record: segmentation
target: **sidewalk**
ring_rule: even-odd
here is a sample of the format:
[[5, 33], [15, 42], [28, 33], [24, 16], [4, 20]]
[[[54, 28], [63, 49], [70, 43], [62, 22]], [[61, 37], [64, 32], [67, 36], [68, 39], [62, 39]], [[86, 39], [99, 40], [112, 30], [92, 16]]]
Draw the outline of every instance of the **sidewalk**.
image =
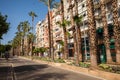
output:
[[[68, 70], [79, 73], [86, 74], [90, 76], [94, 76], [103, 78], [105, 80], [120, 80], [120, 74], [117, 74], [103, 71], [97, 70], [90, 70], [92, 69], [78, 67], [69, 65], [65, 63], [59, 63], [49, 62], [38, 60], [33, 60], [33, 61], [44, 64], [47, 64], [51, 66], [57, 67], [63, 69]], [[23, 57], [19, 57], [23, 59], [32, 60], [30, 59]]]

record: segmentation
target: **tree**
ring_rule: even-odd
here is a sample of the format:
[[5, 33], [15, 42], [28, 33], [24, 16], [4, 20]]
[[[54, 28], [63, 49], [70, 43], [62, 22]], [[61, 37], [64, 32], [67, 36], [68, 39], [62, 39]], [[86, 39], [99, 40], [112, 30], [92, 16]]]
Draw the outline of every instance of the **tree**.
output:
[[78, 64], [80, 60], [81, 62], [82, 60], [82, 52], [81, 48], [82, 50], [81, 44], [82, 40], [81, 39], [81, 33], [80, 24], [82, 21], [82, 16], [79, 16], [78, 11], [78, 1], [77, 0], [73, 0], [75, 1], [75, 10], [76, 8], [74, 19], [75, 25], [76, 35], [77, 43], [76, 47], [77, 51], [77, 55], [76, 64]]
[[52, 31], [51, 26], [51, 21], [52, 23], [51, 16], [51, 11], [50, 13], [51, 9], [51, 8], [56, 7], [57, 3], [56, 4], [55, 0], [39, 0], [42, 2], [48, 7], [48, 28], [49, 32], [48, 30], [49, 36], [49, 55], [50, 59], [52, 54], [52, 57], [53, 61], [54, 59], [54, 53], [53, 55], [54, 51], [53, 53], [53, 48], [52, 41], [53, 43], [52, 39], [53, 41], [52, 36], [53, 34], [50, 32]]
[[96, 30], [96, 26], [94, 13], [94, 9], [93, 0], [87, 0], [87, 7], [88, 19], [89, 33], [90, 37], [89, 35], [90, 39], [89, 37], [90, 41], [90, 55], [91, 57], [90, 56], [91, 60], [91, 67], [95, 67], [96, 69], [97, 65], [97, 43]]
[[75, 55], [74, 55], [76, 58], [76, 63], [77, 65], [79, 61], [78, 60], [78, 55], [77, 57], [78, 53], [78, 51], [77, 47], [78, 49], [77, 44], [77, 39], [75, 25], [76, 18], [73, 14], [73, 9], [75, 5], [73, 3], [72, 5], [72, 0], [69, 0], [69, 6], [68, 10], [70, 11], [71, 19], [70, 18], [71, 22], [71, 26], [73, 27], [71, 27], [73, 32], [73, 36], [74, 44], [74, 49]]
[[21, 46], [21, 33], [20, 32], [16, 32], [16, 35], [12, 41], [12, 46], [14, 55], [15, 54], [20, 55], [21, 49], [22, 49]]
[[[33, 17], [32, 18], [32, 30], [33, 32], [34, 22], [34, 18], [38, 16], [32, 11], [30, 13], [29, 11], [29, 16]], [[31, 49], [32, 51], [31, 52], [33, 52], [33, 43], [32, 41]], [[33, 39], [33, 41], [34, 41], [34, 40]], [[32, 53], [32, 54], [33, 54], [34, 53]]]
[[34, 26], [34, 18], [38, 16], [32, 11], [30, 13], [29, 11], [29, 16], [33, 17], [32, 18], [32, 30]]
[[62, 0], [60, 0], [61, 10], [62, 22], [63, 26], [62, 24], [63, 28], [64, 40], [64, 56], [65, 54], [64, 58], [67, 59], [68, 57], [68, 47], [67, 36], [66, 23], [67, 22], [64, 18], [64, 1]]
[[[31, 57], [33, 54], [33, 43], [35, 39], [35, 35], [33, 33], [29, 32], [27, 36], [27, 40], [29, 45], [28, 46], [28, 52], [31, 52]], [[30, 47], [31, 45], [31, 49]]]
[[[60, 21], [57, 22], [57, 24], [59, 24], [61, 28], [62, 27], [63, 28], [63, 33], [64, 33], [64, 57], [66, 59], [68, 58], [68, 46], [67, 46], [68, 44], [66, 44], [67, 43], [67, 34], [68, 34], [66, 28], [68, 25], [70, 25], [70, 21], [68, 21], [64, 19], [64, 20]], [[65, 43], [66, 42], [66, 43]]]
[[106, 15], [106, 11], [105, 7], [106, 5], [105, 0], [101, 0], [101, 10], [102, 20], [104, 32], [104, 42], [106, 49], [107, 59], [107, 63], [112, 63], [113, 62], [112, 59], [110, 49], [109, 37], [108, 28], [107, 20]]
[[0, 39], [2, 39], [2, 35], [8, 32], [10, 23], [7, 22], [7, 15], [3, 16], [0, 12]]
[[24, 44], [24, 39], [27, 34], [30, 30], [31, 29], [30, 25], [28, 21], [23, 21], [25, 22], [20, 22], [20, 23], [17, 28], [18, 30], [19, 35], [20, 33], [21, 39], [21, 52], [23, 56], [24, 54], [24, 48], [23, 50]]
[[118, 19], [119, 18], [118, 15], [118, 7], [117, 3], [118, 5], [118, 0], [112, 0], [112, 4], [113, 10], [112, 9], [113, 13], [113, 18], [114, 32], [115, 43], [116, 57], [116, 61], [119, 65], [120, 63], [120, 25]]

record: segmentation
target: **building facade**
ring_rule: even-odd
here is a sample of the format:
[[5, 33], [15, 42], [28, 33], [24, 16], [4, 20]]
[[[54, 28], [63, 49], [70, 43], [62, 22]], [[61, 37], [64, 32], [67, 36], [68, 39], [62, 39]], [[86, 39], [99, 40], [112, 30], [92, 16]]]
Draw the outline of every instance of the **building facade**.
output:
[[[89, 60], [90, 59], [89, 46], [89, 31], [88, 24], [89, 26], [87, 19], [88, 21], [87, 10], [87, 0], [78, 0], [78, 10], [79, 16], [82, 16], [82, 20], [80, 26], [81, 31], [82, 47], [82, 53], [84, 57], [85, 60]], [[104, 42], [103, 25], [101, 11], [101, 5], [100, 0], [94, 0], [94, 14], [96, 23], [96, 27], [97, 31], [96, 31], [98, 38], [98, 45], [99, 51], [98, 55], [99, 55], [101, 63], [102, 62], [106, 62], [106, 55]], [[52, 12], [52, 23], [53, 39], [54, 51], [55, 55], [61, 52], [62, 47], [61, 42], [62, 41], [64, 40], [63, 33], [63, 31], [59, 24], [55, 24], [59, 21], [61, 21], [61, 14], [59, 13], [60, 9], [59, 8], [57, 9], [53, 9]], [[106, 0], [106, 5], [105, 7], [106, 11], [106, 15], [108, 27], [109, 38], [110, 42], [110, 46], [111, 54], [113, 58], [114, 61], [115, 59], [115, 52], [113, 31], [113, 26], [112, 9], [111, 4], [112, 6], [112, 0]], [[37, 27], [36, 34], [37, 38], [36, 39], [38, 48], [42, 46], [45, 47], [45, 45], [49, 45], [48, 39], [48, 35], [47, 31], [49, 31], [44, 27], [46, 27], [45, 24], [47, 24], [47, 19], [44, 20], [44, 21], [40, 23], [39, 27]], [[74, 44], [73, 35], [73, 31], [71, 30], [72, 26], [70, 25], [71, 26], [67, 26], [67, 30], [70, 34], [70, 36], [68, 36], [68, 45], [69, 53], [69, 57], [74, 57]], [[70, 5], [70, 4], [74, 5], [74, 0], [71, 0], [71, 3], [69, 2], [70, 0], [64, 0], [64, 11], [65, 19], [70, 21], [71, 19], [71, 13], [69, 9]], [[75, 14], [75, 6], [73, 6], [73, 17]], [[120, 0], [118, 0], [118, 8], [120, 4]], [[119, 16], [120, 14], [120, 8], [119, 10]], [[43, 32], [40, 30], [44, 29]], [[47, 33], [45, 34], [43, 36], [43, 33]], [[41, 29], [40, 27], [41, 25]], [[40, 46], [38, 46], [39, 44]]]

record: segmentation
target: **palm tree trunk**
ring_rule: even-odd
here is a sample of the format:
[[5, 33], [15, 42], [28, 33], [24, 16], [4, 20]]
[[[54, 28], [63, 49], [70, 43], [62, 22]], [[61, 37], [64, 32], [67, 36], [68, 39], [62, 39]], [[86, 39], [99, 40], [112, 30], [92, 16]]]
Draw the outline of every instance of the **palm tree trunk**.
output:
[[51, 25], [50, 23], [51, 27], [51, 45], [52, 43], [51, 48], [51, 54], [52, 52], [51, 56], [52, 54], [52, 60], [54, 60], [54, 50], [53, 43], [54, 45], [53, 37], [53, 33], [52, 20], [52, 16], [50, 19]]
[[120, 28], [118, 18], [118, 4], [117, 6], [118, 2], [117, 1], [119, 0], [112, 0], [113, 13], [113, 17], [114, 31], [115, 43], [116, 57], [116, 61], [119, 65], [120, 63], [120, 30], [119, 32]]
[[105, 0], [101, 0], [101, 6], [102, 16], [102, 20], [104, 32], [104, 43], [106, 48], [107, 62], [108, 63], [112, 63], [113, 62], [112, 59], [110, 49], [109, 37], [108, 28], [107, 20], [106, 15], [106, 11], [105, 7], [106, 3], [105, 5]]
[[91, 60], [91, 67], [94, 68], [92, 67], [96, 68], [97, 66], [97, 43], [96, 30], [96, 26], [94, 13], [94, 9], [93, 0], [87, 0], [87, 7], [88, 19], [88, 23], [89, 29], [90, 39], [89, 37], [90, 41], [90, 52], [91, 58], [90, 56]]
[[49, 32], [48, 30], [49, 34], [49, 56], [51, 59], [51, 47], [52, 49], [51, 44], [52, 46], [51, 41], [51, 27], [50, 14], [50, 0], [48, 0], [48, 28]]
[[[63, 27], [64, 39], [64, 58], [67, 59], [68, 57], [68, 48], [67, 35], [66, 27]], [[61, 0], [61, 5], [62, 17], [62, 23], [64, 20], [64, 5], [63, 0]]]
[[24, 40], [22, 35], [21, 44], [21, 51], [20, 55], [23, 56], [24, 54], [24, 49], [23, 51], [24, 47], [23, 49], [24, 45]]
[[[82, 57], [81, 44], [81, 31], [79, 23], [76, 23], [76, 32], [77, 36], [76, 34], [77, 42], [77, 46], [76, 44], [77, 50], [77, 58], [76, 62], [78, 65], [79, 61], [82, 61]], [[79, 1], [75, 0], [75, 8], [76, 10], [75, 15], [78, 16], [79, 16], [78, 11], [78, 2]]]
[[[77, 57], [77, 41], [76, 36], [75, 23], [73, 17], [73, 5], [71, 4], [72, 2], [72, 0], [70, 0], [69, 3], [70, 12], [71, 18], [71, 25], [73, 29], [73, 34], [74, 46], [74, 57], [78, 58]], [[77, 62], [76, 62], [78, 65], [78, 60], [76, 59]]]

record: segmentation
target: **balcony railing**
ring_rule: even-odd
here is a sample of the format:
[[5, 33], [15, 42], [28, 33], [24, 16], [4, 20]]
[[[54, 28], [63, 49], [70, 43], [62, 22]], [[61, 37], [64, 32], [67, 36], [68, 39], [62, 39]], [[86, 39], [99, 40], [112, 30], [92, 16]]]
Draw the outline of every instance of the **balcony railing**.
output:
[[62, 37], [56, 37], [55, 41], [56, 39], [56, 43], [57, 41], [61, 41], [62, 39]]

